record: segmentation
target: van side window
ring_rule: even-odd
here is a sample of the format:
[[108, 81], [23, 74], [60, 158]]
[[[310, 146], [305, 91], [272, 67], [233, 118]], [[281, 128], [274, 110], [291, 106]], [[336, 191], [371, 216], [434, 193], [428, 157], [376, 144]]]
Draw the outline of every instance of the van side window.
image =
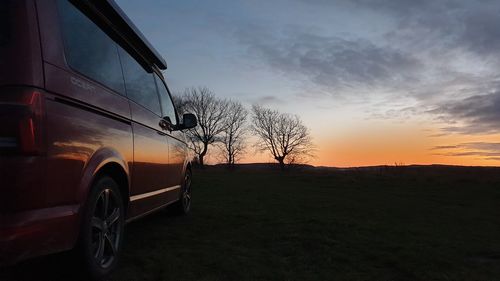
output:
[[172, 100], [166, 87], [163, 81], [156, 75], [155, 74], [155, 78], [159, 93], [160, 97], [161, 107], [162, 105], [163, 116], [161, 117], [169, 117], [172, 124], [176, 126], [177, 122], [175, 110]]
[[114, 41], [93, 22], [68, 1], [64, 0], [59, 0], [58, 5], [61, 22], [62, 34], [65, 47], [65, 55], [68, 65], [82, 74], [105, 85], [121, 94], [124, 94], [124, 84], [118, 52], [117, 46]]
[[121, 48], [119, 48], [119, 52], [122, 64], [123, 71], [127, 96], [132, 100], [153, 112], [159, 116], [161, 116], [161, 111], [158, 94], [154, 78], [152, 73], [148, 73], [131, 55]]

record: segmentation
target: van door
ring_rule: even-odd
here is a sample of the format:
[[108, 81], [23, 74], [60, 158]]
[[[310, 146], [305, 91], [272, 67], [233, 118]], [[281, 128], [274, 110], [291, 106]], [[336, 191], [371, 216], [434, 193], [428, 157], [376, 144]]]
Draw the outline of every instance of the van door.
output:
[[[183, 174], [187, 156], [187, 146], [185, 142], [184, 133], [177, 130], [169, 130], [167, 133], [167, 137], [169, 148], [168, 182], [172, 186], [180, 186], [183, 180]], [[163, 119], [171, 123], [168, 125], [173, 128], [178, 124], [179, 120], [168, 89], [162, 79], [155, 75], [155, 79], [157, 84], [158, 89], [163, 112]], [[178, 199], [180, 195], [180, 189], [174, 192], [175, 199]]]
[[120, 57], [122, 64], [126, 90], [130, 103], [134, 141], [134, 163], [132, 168], [130, 217], [133, 217], [163, 205], [167, 202], [167, 195], [172, 187], [168, 179], [168, 167], [169, 161], [168, 152], [168, 145], [166, 137], [166, 132], [160, 125], [162, 121], [162, 115], [160, 103], [154, 76], [133, 57], [123, 49], [119, 48]]

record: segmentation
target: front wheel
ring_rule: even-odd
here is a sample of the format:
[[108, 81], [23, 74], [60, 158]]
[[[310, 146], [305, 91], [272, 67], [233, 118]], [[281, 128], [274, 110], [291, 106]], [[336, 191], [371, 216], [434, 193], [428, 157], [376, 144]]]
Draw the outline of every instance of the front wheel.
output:
[[80, 239], [79, 251], [82, 258], [85, 271], [88, 273], [90, 278], [94, 280], [101, 280], [110, 274], [116, 266], [121, 252], [125, 220], [124, 219], [125, 214], [124, 205], [118, 186], [112, 178], [108, 177], [101, 177], [94, 185], [90, 192], [83, 217]]
[[179, 214], [187, 214], [190, 210], [191, 206], [192, 194], [191, 184], [192, 180], [192, 174], [190, 170], [188, 169], [185, 173], [182, 186], [182, 189], [179, 201], [174, 204], [173, 207], [174, 211]]

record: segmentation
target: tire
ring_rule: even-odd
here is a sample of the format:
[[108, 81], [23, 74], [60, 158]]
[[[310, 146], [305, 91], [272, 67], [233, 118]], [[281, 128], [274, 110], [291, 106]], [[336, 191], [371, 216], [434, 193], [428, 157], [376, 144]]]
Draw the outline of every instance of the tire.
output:
[[124, 204], [117, 183], [110, 177], [105, 176], [98, 179], [92, 187], [85, 206], [85, 210], [83, 214], [78, 247], [78, 256], [80, 257], [83, 270], [91, 280], [102, 280], [108, 276], [116, 267], [122, 250], [125, 216]]
[[172, 206], [173, 211], [177, 214], [182, 215], [189, 213], [191, 206], [192, 191], [191, 187], [192, 179], [192, 173], [190, 169], [187, 169], [183, 180], [181, 194], [179, 199], [180, 200], [175, 203]]

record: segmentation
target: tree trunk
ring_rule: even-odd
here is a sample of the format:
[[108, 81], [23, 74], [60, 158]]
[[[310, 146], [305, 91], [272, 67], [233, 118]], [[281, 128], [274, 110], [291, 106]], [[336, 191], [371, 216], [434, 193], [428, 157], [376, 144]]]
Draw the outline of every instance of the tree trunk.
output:
[[281, 170], [285, 170], [285, 164], [283, 159], [282, 159], [278, 161], [280, 162], [279, 163]]
[[275, 158], [279, 163], [281, 170], [285, 170], [285, 163], [284, 161], [285, 157], [275, 157]]
[[204, 148], [198, 156], [200, 166], [203, 167], [204, 167], [204, 156], [206, 155], [208, 148], [208, 143], [203, 143], [204, 147]]

